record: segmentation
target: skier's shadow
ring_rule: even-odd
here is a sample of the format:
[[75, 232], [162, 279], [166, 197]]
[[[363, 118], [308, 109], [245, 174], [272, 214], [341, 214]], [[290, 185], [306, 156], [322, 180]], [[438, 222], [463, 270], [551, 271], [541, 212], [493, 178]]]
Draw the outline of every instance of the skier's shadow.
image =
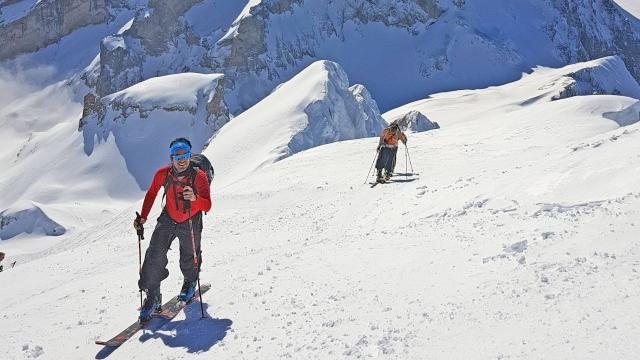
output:
[[190, 353], [206, 352], [213, 346], [225, 337], [233, 322], [228, 319], [215, 319], [210, 317], [207, 312], [208, 305], [203, 303], [205, 316], [203, 319], [200, 307], [196, 302], [184, 309], [186, 317], [184, 320], [176, 321], [171, 321], [155, 331], [145, 331], [139, 338], [139, 342], [145, 342], [150, 339], [161, 339], [167, 347], [184, 348]]

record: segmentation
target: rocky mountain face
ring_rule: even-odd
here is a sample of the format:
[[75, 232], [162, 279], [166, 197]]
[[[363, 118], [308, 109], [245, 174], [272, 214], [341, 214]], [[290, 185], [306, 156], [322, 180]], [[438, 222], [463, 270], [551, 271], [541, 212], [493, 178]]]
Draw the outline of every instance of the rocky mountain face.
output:
[[620, 56], [636, 80], [640, 80], [640, 22], [636, 19], [628, 16], [611, 0], [594, 0], [580, 1], [558, 0], [547, 0], [548, 5], [553, 9], [556, 15], [547, 25], [546, 30], [556, 47], [565, 63], [572, 63], [616, 55]]
[[24, 0], [22, 1], [6, 1], [0, 5], [0, 41], [3, 45], [0, 49], [0, 60], [8, 59], [24, 53], [34, 52], [58, 41], [63, 37], [80, 28], [90, 25], [106, 22], [109, 17], [107, 6], [107, 0], [66, 0], [44, 1], [37, 2], [29, 12], [21, 12], [19, 8], [27, 3], [33, 3], [33, 1]]
[[64, 234], [66, 230], [63, 226], [57, 223], [50, 218], [37, 205], [33, 204], [29, 207], [22, 210], [14, 210], [10, 209], [0, 212], [0, 240], [4, 240], [12, 238], [22, 233], [37, 233], [49, 236], [59, 236]]
[[[248, 1], [245, 7], [227, 5], [222, 0], [149, 2], [150, 12], [136, 17], [130, 29], [117, 37], [105, 39], [101, 48], [98, 76], [88, 79], [88, 85], [96, 87], [97, 94], [104, 95], [120, 90], [149, 77], [184, 71], [225, 73], [227, 80], [226, 97], [232, 112], [238, 112], [251, 106], [268, 94], [279, 84], [287, 80], [317, 59], [331, 59], [341, 64], [353, 80], [365, 84], [384, 109], [422, 97], [430, 92], [495, 85], [517, 79], [521, 73], [536, 65], [557, 66], [618, 54], [636, 79], [640, 79], [640, 21], [630, 17], [610, 0], [569, 1], [565, 0], [529, 0], [516, 3], [500, 0], [487, 5], [462, 0], [342, 1], [308, 0], [278, 0]], [[200, 13], [217, 14], [209, 20]]]
[[232, 113], [239, 113], [265, 97], [279, 84], [289, 79], [316, 60], [327, 59], [340, 63], [353, 81], [365, 85], [383, 110], [421, 98], [433, 92], [498, 85], [517, 79], [521, 73], [539, 65], [555, 67], [618, 54], [636, 79], [640, 79], [640, 21], [622, 10], [611, 0], [527, 0], [521, 1], [497, 0], [490, 3], [460, 0], [250, 0], [239, 1], [219, 0], [45, 0], [5, 1], [1, 6], [0, 38], [6, 46], [0, 48], [0, 59], [7, 59], [21, 53], [36, 51], [81, 27], [109, 20], [124, 9], [137, 9], [127, 29], [101, 39], [99, 57], [83, 71], [82, 81], [100, 98], [153, 77], [184, 72], [225, 73], [225, 99]]
[[420, 112], [416, 110], [413, 110], [391, 119], [391, 122], [395, 122], [399, 125], [401, 130], [404, 131], [420, 132], [438, 129], [440, 128], [439, 123], [430, 121], [425, 115]]

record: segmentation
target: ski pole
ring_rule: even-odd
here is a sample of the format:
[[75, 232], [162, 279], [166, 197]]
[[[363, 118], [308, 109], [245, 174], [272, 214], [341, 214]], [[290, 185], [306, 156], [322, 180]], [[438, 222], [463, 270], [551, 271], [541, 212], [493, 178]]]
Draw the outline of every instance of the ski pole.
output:
[[411, 167], [412, 171], [412, 173], [414, 173], [414, 169], [411, 161], [410, 154], [408, 150], [408, 148], [405, 143], [405, 148], [406, 154], [409, 160], [409, 163]]
[[[139, 274], [141, 274], [142, 270], [141, 244], [141, 240], [145, 239], [144, 238], [144, 228], [142, 224], [140, 223], [141, 217], [141, 216], [137, 211], [136, 213], [136, 219], [135, 221], [137, 226], [136, 228], [138, 239], [139, 261]], [[138, 291], [140, 292], [140, 296], [141, 308], [143, 307], [143, 303], [142, 288]]]
[[200, 300], [202, 318], [205, 317], [204, 313], [202, 293], [201, 291], [200, 280], [199, 276], [200, 272], [198, 259], [196, 251], [195, 238], [193, 229], [193, 225], [191, 215], [190, 203], [186, 201], [186, 206], [188, 211], [190, 231], [191, 232], [192, 246], [194, 257], [194, 266], [197, 272], [197, 277], [198, 289]]
[[408, 179], [408, 164], [407, 166], [408, 162], [407, 159], [406, 142], [405, 144], [405, 179]]
[[366, 184], [367, 181], [371, 171], [375, 163], [378, 156], [379, 150], [379, 148], [378, 148], [374, 157], [374, 159], [369, 171], [366, 178], [364, 183]]

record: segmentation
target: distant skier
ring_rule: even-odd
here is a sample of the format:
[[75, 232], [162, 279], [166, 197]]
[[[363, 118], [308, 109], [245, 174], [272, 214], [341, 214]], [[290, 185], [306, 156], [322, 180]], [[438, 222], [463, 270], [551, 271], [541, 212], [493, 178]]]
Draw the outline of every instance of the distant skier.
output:
[[[191, 161], [191, 144], [187, 138], [178, 138], [171, 142], [169, 152], [171, 164], [160, 168], [156, 173], [144, 199], [140, 221], [134, 221], [134, 229], [145, 223], [160, 188], [165, 187], [166, 203], [159, 217], [147, 250], [140, 275], [139, 288], [146, 292], [146, 299], [140, 311], [140, 321], [149, 321], [153, 312], [160, 310], [162, 303], [160, 288], [161, 281], [168, 277], [169, 271], [165, 268], [168, 263], [167, 253], [172, 242], [176, 237], [179, 239], [180, 265], [184, 280], [179, 297], [181, 301], [189, 301], [195, 294], [195, 289], [201, 265], [200, 243], [202, 228], [202, 212], [210, 211], [211, 205], [209, 182], [206, 173], [200, 169], [194, 168]], [[194, 249], [198, 257], [194, 257]], [[189, 220], [189, 210], [191, 215]]]
[[[390, 124], [390, 126], [384, 129], [381, 134], [378, 146], [378, 158], [376, 162], [376, 169], [377, 171], [376, 182], [383, 182], [389, 180], [393, 172], [398, 145], [398, 140], [402, 141], [406, 146], [407, 141], [407, 137], [399, 128], [398, 123], [394, 122]], [[383, 168], [385, 172], [383, 177]]]
[[2, 261], [3, 261], [5, 257], [5, 253], [1, 252], [0, 253], [0, 272], [4, 271], [3, 270], [3, 268]]

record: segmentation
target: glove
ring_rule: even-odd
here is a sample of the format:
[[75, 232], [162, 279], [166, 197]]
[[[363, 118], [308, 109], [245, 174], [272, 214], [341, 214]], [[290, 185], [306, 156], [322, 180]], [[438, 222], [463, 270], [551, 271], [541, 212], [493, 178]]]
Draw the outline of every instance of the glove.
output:
[[141, 239], [144, 239], [144, 229], [143, 225], [146, 221], [146, 219], [142, 218], [138, 212], [136, 212], [136, 218], [134, 221], [134, 228]]

